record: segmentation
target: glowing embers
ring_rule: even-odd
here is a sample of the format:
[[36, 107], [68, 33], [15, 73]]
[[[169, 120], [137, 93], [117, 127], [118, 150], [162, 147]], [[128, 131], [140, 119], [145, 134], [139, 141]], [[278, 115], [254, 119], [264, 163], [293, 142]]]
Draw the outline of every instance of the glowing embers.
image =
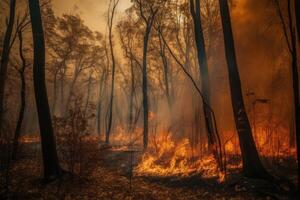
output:
[[197, 174], [201, 174], [202, 177], [218, 177], [218, 169], [215, 161], [212, 155], [207, 155], [200, 157], [199, 155], [195, 155], [196, 150], [193, 150], [188, 139], [181, 139], [179, 142], [175, 141], [171, 134], [162, 133], [155, 137], [152, 137], [147, 150], [144, 154], [140, 162], [136, 168], [134, 172], [138, 175], [163, 176], [189, 176]]

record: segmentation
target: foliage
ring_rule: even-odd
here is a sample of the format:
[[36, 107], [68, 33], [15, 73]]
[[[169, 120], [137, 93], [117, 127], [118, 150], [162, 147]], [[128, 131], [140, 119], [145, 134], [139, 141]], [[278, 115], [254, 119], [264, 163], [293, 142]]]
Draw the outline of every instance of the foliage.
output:
[[[67, 117], [53, 117], [53, 124], [55, 131], [58, 143], [58, 149], [61, 156], [62, 161], [67, 167], [68, 171], [73, 174], [77, 174], [81, 175], [87, 169], [90, 162], [89, 158], [85, 155], [90, 155], [88, 151], [95, 151], [90, 149], [83, 146], [84, 141], [88, 140], [91, 130], [88, 121], [95, 116], [93, 114], [89, 116], [89, 112], [85, 113], [85, 111], [82, 105], [82, 98], [74, 96], [74, 98], [70, 106]], [[90, 103], [88, 112], [94, 107]]]

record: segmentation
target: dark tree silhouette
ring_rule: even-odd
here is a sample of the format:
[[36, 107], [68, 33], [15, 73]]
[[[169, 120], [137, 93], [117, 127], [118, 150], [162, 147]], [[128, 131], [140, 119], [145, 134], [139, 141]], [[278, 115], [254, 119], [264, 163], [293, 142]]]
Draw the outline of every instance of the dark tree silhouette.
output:
[[10, 52], [11, 48], [11, 39], [14, 25], [15, 17], [16, 0], [10, 0], [10, 4], [9, 19], [5, 35], [3, 44], [1, 60], [0, 73], [0, 137], [2, 134], [3, 119], [4, 113], [4, 105], [5, 89], [8, 65]]
[[204, 101], [208, 104], [203, 104], [203, 108], [208, 141], [209, 146], [215, 157], [218, 161], [220, 167], [222, 168], [222, 152], [218, 151], [217, 145], [221, 142], [219, 141], [217, 142], [218, 138], [219, 138], [217, 129], [215, 129], [211, 112], [207, 105], [210, 105], [210, 93], [208, 65], [207, 60], [207, 56], [204, 37], [203, 30], [201, 22], [201, 0], [196, 0], [194, 3], [194, 0], [190, 0], [190, 11], [193, 19], [194, 25], [195, 42], [196, 42], [198, 62], [200, 70], [201, 89], [204, 97]]
[[244, 100], [243, 99], [241, 82], [237, 64], [233, 35], [232, 30], [230, 13], [228, 4], [227, 0], [219, 0], [221, 16], [224, 38], [225, 50], [225, 54], [227, 63], [231, 95], [231, 99], [233, 110], [235, 123], [240, 143], [240, 147], [242, 155], [243, 165], [243, 171], [246, 176], [250, 177], [263, 178], [267, 178], [268, 174], [261, 162], [258, 153], [254, 140], [248, 117], [245, 110]]
[[297, 30], [298, 38], [298, 42], [300, 42], [300, 1], [298, 0], [294, 0], [295, 13], [296, 17]]
[[48, 102], [46, 86], [45, 79], [45, 45], [43, 28], [40, 9], [39, 0], [29, 0], [29, 6], [32, 28], [34, 51], [33, 77], [34, 85], [35, 97], [39, 122], [41, 141], [43, 160], [44, 172], [44, 176], [45, 180], [52, 180], [56, 179], [60, 177], [62, 172], [58, 159], [56, 148], [56, 144], [51, 120], [50, 111]]
[[[143, 143], [144, 149], [147, 149], [148, 144], [149, 120], [149, 109], [148, 88], [147, 61], [147, 57], [148, 45], [150, 36], [154, 21], [156, 15], [158, 11], [158, 7], [155, 8], [154, 4], [156, 3], [152, 2], [144, 3], [143, 2], [142, 0], [136, 0], [138, 7], [140, 15], [145, 25], [145, 29], [143, 41], [143, 52], [142, 73], [142, 78], [143, 104], [144, 115], [143, 118], [144, 125], [143, 132]], [[148, 12], [147, 15], [145, 10], [149, 11]]]
[[[293, 21], [292, 0], [287, 0], [287, 17], [284, 16], [285, 13], [281, 5], [279, 0], [274, 0], [275, 6], [281, 25], [285, 41], [286, 41], [287, 49], [290, 56], [291, 62], [292, 75], [294, 99], [294, 107], [295, 111], [294, 112], [295, 125], [296, 141], [297, 148], [298, 170], [298, 181], [300, 184], [300, 113], [299, 90], [299, 83], [297, 55], [297, 44], [296, 29], [299, 27], [294, 26]], [[299, 4], [295, 1], [295, 6], [296, 16], [297, 18], [297, 11]], [[291, 143], [294, 143], [294, 137], [291, 137]], [[291, 136], [294, 136], [294, 133], [292, 131]]]
[[111, 14], [110, 14], [108, 19], [109, 33], [109, 40], [111, 59], [112, 64], [111, 91], [111, 95], [109, 105], [108, 121], [105, 140], [106, 144], [109, 144], [110, 138], [110, 134], [112, 126], [113, 114], [113, 105], [114, 99], [115, 81], [115, 70], [116, 66], [115, 55], [113, 45], [113, 36], [112, 34], [113, 22], [115, 14], [116, 8], [119, 2], [119, 0], [114, 0], [113, 3], [111, 0], [110, 5], [110, 7], [112, 2], [112, 8]]
[[20, 95], [21, 99], [21, 104], [18, 119], [15, 131], [14, 139], [13, 144], [12, 159], [16, 159], [17, 153], [18, 152], [19, 138], [21, 133], [21, 129], [24, 117], [24, 113], [26, 105], [26, 85], [25, 72], [26, 68], [28, 65], [25, 58], [23, 51], [24, 51], [23, 46], [23, 34], [21, 29], [18, 33], [19, 43], [19, 53], [22, 63], [22, 65], [20, 69], [18, 69], [19, 77], [20, 75], [21, 85]]

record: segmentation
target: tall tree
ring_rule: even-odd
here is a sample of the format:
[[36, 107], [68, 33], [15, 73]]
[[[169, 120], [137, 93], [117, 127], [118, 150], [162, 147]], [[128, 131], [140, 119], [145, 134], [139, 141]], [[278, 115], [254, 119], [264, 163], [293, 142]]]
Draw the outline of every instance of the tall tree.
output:
[[21, 63], [21, 68], [17, 70], [19, 74], [21, 82], [21, 91], [20, 89], [21, 104], [16, 127], [15, 132], [14, 138], [13, 145], [12, 159], [16, 159], [16, 157], [18, 150], [19, 139], [21, 132], [21, 127], [23, 122], [25, 109], [26, 105], [26, 84], [25, 71], [28, 65], [25, 58], [23, 51], [24, 51], [23, 46], [23, 34], [21, 29], [18, 33], [19, 43], [19, 54], [21, 59], [22, 65]]
[[143, 43], [143, 49], [142, 80], [143, 102], [143, 107], [144, 113], [143, 120], [144, 124], [143, 133], [143, 145], [144, 149], [147, 149], [148, 144], [149, 120], [149, 113], [148, 100], [149, 102], [148, 95], [148, 87], [147, 66], [147, 56], [148, 46], [150, 35], [155, 17], [159, 9], [159, 6], [155, 6], [155, 2], [153, 1], [146, 2], [141, 0], [136, 0], [137, 5], [139, 10], [139, 13], [145, 25], [145, 29]]
[[36, 103], [40, 129], [42, 152], [43, 157], [44, 175], [45, 180], [52, 180], [60, 177], [62, 172], [58, 159], [56, 148], [56, 144], [51, 120], [50, 111], [47, 94], [45, 79], [45, 45], [43, 28], [40, 9], [39, 0], [29, 0], [29, 6], [32, 29], [34, 52], [33, 76], [35, 96]]
[[16, 0], [10, 0], [10, 4], [9, 19], [4, 39], [3, 45], [1, 58], [0, 75], [0, 137], [2, 134], [3, 119], [4, 113], [4, 105], [5, 89], [7, 73], [9, 58], [11, 47], [11, 39], [14, 25], [15, 17]]
[[298, 0], [294, 0], [295, 13], [296, 17], [297, 30], [298, 38], [298, 42], [300, 42], [300, 1]]
[[204, 100], [207, 104], [203, 104], [203, 108], [206, 128], [209, 146], [218, 162], [220, 167], [222, 168], [222, 152], [219, 152], [217, 146], [217, 138], [220, 138], [215, 134], [218, 134], [217, 129], [214, 128], [212, 115], [207, 105], [210, 105], [210, 89], [207, 56], [204, 37], [203, 30], [201, 22], [201, 0], [190, 0], [190, 11], [193, 19], [194, 25], [194, 29], [195, 39], [197, 50], [198, 63], [200, 70], [201, 89], [204, 96]]
[[241, 82], [237, 64], [234, 41], [233, 36], [232, 30], [230, 13], [228, 4], [227, 0], [219, 0], [221, 17], [224, 38], [225, 50], [225, 54], [227, 63], [231, 95], [231, 99], [233, 110], [235, 123], [239, 139], [242, 156], [243, 166], [243, 171], [246, 176], [260, 178], [268, 178], [268, 174], [261, 162], [258, 153], [254, 140], [248, 117], [245, 110], [244, 100], [243, 99]]
[[113, 114], [113, 103], [114, 99], [115, 81], [115, 71], [116, 65], [114, 49], [113, 44], [113, 37], [112, 33], [113, 23], [114, 18], [116, 9], [119, 2], [119, 0], [113, 0], [110, 2], [109, 11], [110, 12], [110, 7], [112, 6], [111, 14], [109, 13], [108, 21], [109, 35], [109, 40], [111, 59], [112, 66], [111, 83], [111, 95], [109, 103], [108, 123], [107, 125], [106, 136], [105, 140], [106, 144], [109, 144], [110, 138], [110, 134], [112, 126]]
[[[295, 126], [296, 140], [297, 148], [298, 170], [298, 183], [300, 182], [300, 112], [299, 91], [299, 82], [298, 67], [297, 48], [297, 44], [296, 29], [300, 27], [295, 27], [293, 23], [292, 6], [292, 0], [287, 0], [285, 1], [287, 8], [286, 12], [282, 9], [283, 5], [281, 5], [279, 0], [274, 0], [274, 3], [277, 10], [277, 13], [279, 17], [283, 33], [287, 47], [288, 52], [290, 56], [291, 61], [292, 77], [293, 84], [294, 102], [294, 114]], [[295, 1], [296, 21], [298, 22], [297, 15], [297, 11], [299, 4]], [[285, 19], [285, 12], [288, 15]], [[299, 183], [298, 185], [300, 189]]]

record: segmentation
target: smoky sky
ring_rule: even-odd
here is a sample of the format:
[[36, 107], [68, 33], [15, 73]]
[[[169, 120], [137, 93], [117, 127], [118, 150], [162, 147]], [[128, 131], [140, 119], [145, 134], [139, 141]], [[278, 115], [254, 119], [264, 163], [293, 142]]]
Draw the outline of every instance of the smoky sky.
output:
[[[57, 0], [53, 0], [53, 4], [55, 13], [58, 15], [60, 15], [64, 13], [70, 14], [70, 13], [74, 14], [75, 13], [80, 15], [88, 26], [92, 29], [96, 31], [100, 31], [103, 32], [105, 31], [106, 23], [106, 18], [109, 1], [110, 0], [63, 0], [65, 1]], [[120, 0], [120, 2], [118, 6], [118, 12], [119, 16], [131, 5], [130, 0]]]

